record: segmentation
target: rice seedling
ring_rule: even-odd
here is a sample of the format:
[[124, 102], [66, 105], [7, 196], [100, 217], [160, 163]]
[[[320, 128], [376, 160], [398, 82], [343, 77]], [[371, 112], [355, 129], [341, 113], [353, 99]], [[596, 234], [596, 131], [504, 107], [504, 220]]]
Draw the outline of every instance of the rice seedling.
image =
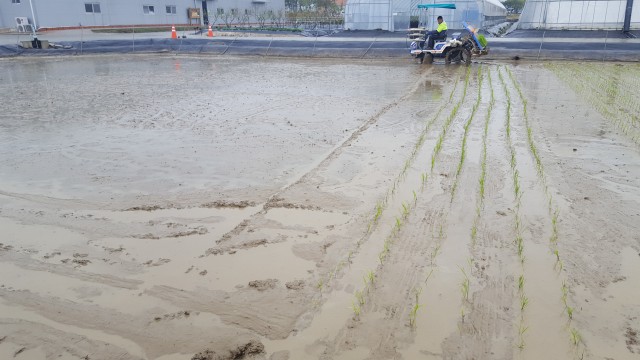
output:
[[397, 217], [396, 216], [395, 221], [396, 219], [393, 231], [395, 232], [399, 231], [402, 225], [402, 220], [399, 220], [401, 219]]
[[518, 279], [518, 289], [521, 294], [524, 290], [524, 286], [525, 282], [524, 275], [520, 275]]
[[422, 173], [421, 176], [421, 189], [424, 189], [425, 184], [427, 180], [427, 175], [426, 173]]
[[382, 214], [382, 213], [384, 209], [381, 203], [379, 201], [376, 206], [376, 212], [374, 216], [374, 222], [377, 222]]
[[570, 320], [574, 319], [573, 318], [573, 314], [574, 310], [572, 307], [568, 306], [566, 308], [567, 314]]
[[375, 273], [371, 270], [369, 270], [366, 275], [368, 280], [371, 285], [373, 285], [375, 280]]
[[522, 259], [524, 252], [523, 239], [522, 237], [518, 235], [516, 238], [517, 253], [520, 258]]
[[381, 266], [382, 264], [383, 266], [384, 262], [386, 255], [384, 252], [380, 252], [378, 255], [378, 258]]
[[567, 302], [568, 288], [565, 283], [564, 280], [561, 289], [562, 293], [562, 297], [561, 298], [566, 308], [567, 306]]
[[390, 246], [392, 242], [392, 240], [389, 236], [385, 241], [383, 245], [383, 250], [387, 253], [389, 253], [390, 249]]
[[577, 329], [573, 328], [570, 329], [571, 339], [572, 343], [576, 346], [581, 342], [581, 336]]
[[358, 289], [355, 293], [356, 300], [357, 300], [359, 305], [361, 306], [365, 304], [365, 300], [363, 292], [359, 290]]
[[461, 306], [460, 312], [461, 316], [461, 322], [463, 322], [464, 324], [465, 318], [465, 311], [464, 306]]
[[411, 327], [415, 327], [417, 315], [418, 310], [422, 307], [424, 306], [417, 303], [412, 307], [412, 308], [409, 315], [409, 323]]
[[417, 202], [417, 194], [415, 190], [413, 190], [413, 194], [414, 206], [416, 206]]
[[351, 308], [353, 311], [355, 316], [358, 318], [361, 313], [361, 307], [358, 303], [354, 302], [352, 302], [352, 306]]
[[523, 350], [525, 346], [524, 335], [528, 329], [528, 327], [527, 327], [522, 324], [519, 325], [518, 334], [518, 340], [517, 347], [521, 350]]
[[433, 265], [433, 263], [439, 252], [441, 247], [440, 243], [438, 243], [434, 249], [431, 254], [431, 262]]
[[473, 242], [474, 246], [475, 245], [475, 241], [477, 237], [477, 224], [474, 220], [474, 224], [472, 225], [471, 232], [471, 238]]
[[321, 279], [317, 282], [316, 287], [320, 290], [322, 290], [324, 285], [324, 283], [323, 279]]
[[434, 271], [434, 269], [431, 269], [427, 276], [426, 277], [424, 283], [425, 281], [425, 287]]
[[521, 336], [521, 338], [524, 334], [528, 329], [529, 328], [522, 325], [520, 325], [519, 330], [519, 336]]
[[409, 214], [409, 206], [403, 202], [402, 201], [402, 206], [403, 210], [402, 211], [402, 215], [405, 219]]
[[527, 307], [529, 303], [529, 299], [523, 294], [521, 294], [520, 297], [520, 303], [521, 311], [524, 311], [526, 307]]
[[415, 303], [418, 304], [419, 302], [419, 298], [422, 292], [422, 287], [419, 287], [414, 289]]
[[463, 300], [468, 301], [469, 290], [470, 282], [468, 277], [464, 269], [460, 268], [464, 276], [464, 278], [461, 284], [461, 289]]

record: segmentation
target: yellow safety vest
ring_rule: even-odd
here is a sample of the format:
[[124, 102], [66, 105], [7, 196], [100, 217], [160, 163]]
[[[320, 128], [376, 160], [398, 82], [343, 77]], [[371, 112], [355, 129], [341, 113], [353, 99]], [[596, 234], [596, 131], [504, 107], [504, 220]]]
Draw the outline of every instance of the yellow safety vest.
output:
[[442, 22], [442, 23], [438, 25], [437, 30], [438, 33], [442, 33], [441, 32], [448, 29], [447, 25], [445, 21]]

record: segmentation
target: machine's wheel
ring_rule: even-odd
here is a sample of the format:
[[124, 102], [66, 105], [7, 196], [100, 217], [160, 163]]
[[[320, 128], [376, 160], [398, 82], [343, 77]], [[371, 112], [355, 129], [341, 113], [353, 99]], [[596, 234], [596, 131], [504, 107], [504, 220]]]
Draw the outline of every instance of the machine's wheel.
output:
[[450, 49], [445, 55], [445, 64], [449, 65], [450, 64], [453, 62], [456, 62], [459, 57], [459, 53], [460, 53], [459, 49]]
[[429, 53], [428, 53], [424, 55], [424, 62], [428, 64], [432, 64], [434, 59], [434, 58], [433, 54]]
[[465, 48], [461, 50], [461, 62], [465, 64], [466, 66], [470, 66], [471, 64], [471, 53], [469, 49]]
[[467, 48], [459, 47], [461, 48], [456, 48], [449, 51], [447, 53], [445, 56], [445, 64], [458, 63], [463, 63], [468, 66], [471, 64], [471, 53]]

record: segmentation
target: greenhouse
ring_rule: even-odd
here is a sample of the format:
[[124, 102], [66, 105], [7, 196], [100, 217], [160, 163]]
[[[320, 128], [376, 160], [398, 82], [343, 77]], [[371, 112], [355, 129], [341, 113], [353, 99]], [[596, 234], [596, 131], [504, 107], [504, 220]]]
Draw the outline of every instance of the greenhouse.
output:
[[[499, 0], [477, 0], [443, 1], [439, 0], [427, 1], [405, 0], [348, 0], [345, 9], [345, 29], [352, 30], [372, 30], [403, 31], [409, 28], [413, 21], [413, 26], [417, 25], [431, 29], [437, 26], [436, 18], [442, 15], [450, 29], [463, 29], [462, 21], [465, 21], [475, 26], [482, 27], [490, 26], [505, 21], [507, 11]], [[418, 9], [419, 4], [443, 4], [450, 3], [455, 4], [456, 9], [438, 8]]]
[[630, 16], [628, 23], [631, 29], [640, 29], [640, 6], [630, 7], [627, 15], [628, 0], [527, 0], [521, 16], [518, 28], [525, 29], [577, 29], [592, 30], [596, 29], [617, 30], [624, 29], [625, 15]]

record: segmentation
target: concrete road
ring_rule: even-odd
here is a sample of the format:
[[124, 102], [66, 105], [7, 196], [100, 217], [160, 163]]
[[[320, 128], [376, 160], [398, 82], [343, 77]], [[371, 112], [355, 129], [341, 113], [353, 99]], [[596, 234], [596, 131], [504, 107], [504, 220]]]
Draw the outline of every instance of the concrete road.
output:
[[[170, 39], [170, 32], [131, 34], [116, 34], [94, 33], [89, 30], [68, 30], [42, 33], [39, 37], [71, 48], [68, 49], [32, 50], [21, 49], [17, 46], [21, 41], [31, 39], [28, 35], [0, 34], [0, 56], [27, 56], [99, 53], [166, 52], [187, 53], [282, 56], [345, 57], [365, 58], [386, 57], [408, 57], [408, 49], [410, 41], [401, 34], [375, 31], [367, 32], [345, 32], [325, 37], [306, 37], [295, 34], [269, 34], [230, 32], [216, 32], [217, 37], [211, 38], [191, 32], [180, 32], [181, 39]], [[520, 58], [525, 59], [568, 59], [636, 61], [640, 59], [640, 40], [609, 36], [609, 32], [595, 32], [590, 36], [574, 37], [577, 33], [569, 31], [558, 32], [518, 31], [514, 36], [502, 38], [489, 38], [490, 54], [485, 58], [490, 59]], [[566, 37], [558, 37], [565, 33]]]

